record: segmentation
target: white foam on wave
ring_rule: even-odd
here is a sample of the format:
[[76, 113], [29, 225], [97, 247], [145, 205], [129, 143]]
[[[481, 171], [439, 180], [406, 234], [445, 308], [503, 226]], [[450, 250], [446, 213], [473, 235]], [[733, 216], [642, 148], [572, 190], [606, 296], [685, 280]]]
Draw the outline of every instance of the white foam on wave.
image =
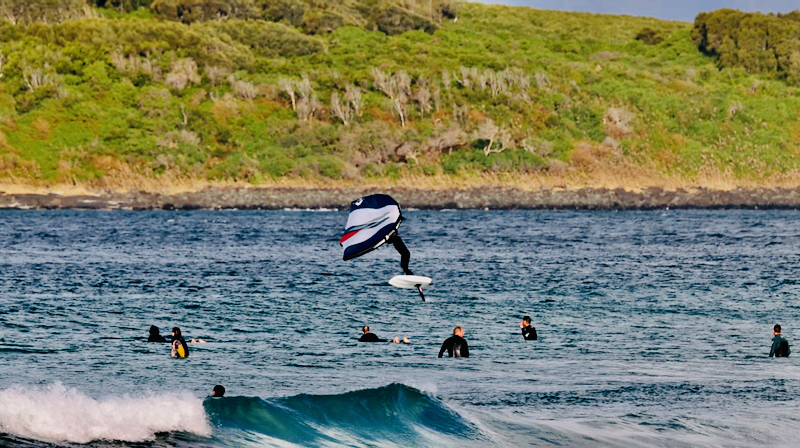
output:
[[111, 440], [133, 442], [140, 442], [154, 439], [157, 432], [183, 431], [206, 437], [211, 436], [212, 430], [201, 399], [185, 394], [174, 394], [140, 397], [113, 397], [97, 400], [87, 396], [75, 389], [67, 388], [59, 383], [40, 389], [32, 389], [14, 386], [0, 391], [0, 432], [50, 442], [87, 443], [98, 440]]

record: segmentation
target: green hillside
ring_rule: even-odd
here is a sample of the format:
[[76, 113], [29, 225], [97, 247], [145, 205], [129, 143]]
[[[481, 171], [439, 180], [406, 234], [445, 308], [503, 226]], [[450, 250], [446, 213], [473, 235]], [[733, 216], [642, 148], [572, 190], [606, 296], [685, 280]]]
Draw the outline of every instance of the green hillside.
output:
[[[402, 178], [468, 179], [481, 173], [526, 176], [572, 177], [599, 172], [628, 173], [694, 182], [712, 172], [743, 182], [758, 183], [792, 175], [800, 165], [800, 89], [794, 87], [792, 65], [747, 62], [738, 46], [742, 19], [723, 27], [713, 14], [699, 17], [697, 26], [645, 18], [570, 13], [435, 0], [351, 0], [338, 2], [287, 0], [157, 0], [149, 5], [139, 0], [101, 0], [89, 5], [82, 0], [0, 0], [0, 73], [0, 183], [117, 185], [119, 179], [183, 178], [258, 184], [278, 179], [392, 182]], [[789, 31], [783, 61], [800, 61], [800, 41]]]

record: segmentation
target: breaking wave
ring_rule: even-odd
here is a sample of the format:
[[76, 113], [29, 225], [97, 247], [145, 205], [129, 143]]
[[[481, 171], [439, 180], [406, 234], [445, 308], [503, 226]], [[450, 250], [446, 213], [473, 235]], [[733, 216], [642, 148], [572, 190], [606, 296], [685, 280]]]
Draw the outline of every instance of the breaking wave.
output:
[[186, 395], [160, 395], [137, 398], [128, 396], [94, 399], [74, 389], [56, 383], [44, 388], [32, 388], [12, 387], [0, 391], [0, 433], [54, 443], [87, 443], [98, 440], [136, 442], [155, 440], [157, 432], [183, 432], [205, 437], [212, 436], [212, 430], [201, 399]]

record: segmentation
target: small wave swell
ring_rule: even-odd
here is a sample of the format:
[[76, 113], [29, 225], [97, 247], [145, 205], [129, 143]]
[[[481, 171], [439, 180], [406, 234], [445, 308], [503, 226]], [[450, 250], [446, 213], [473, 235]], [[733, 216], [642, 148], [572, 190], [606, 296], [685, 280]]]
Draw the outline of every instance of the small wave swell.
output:
[[480, 431], [471, 423], [438, 400], [413, 388], [400, 384], [392, 384], [381, 388], [360, 390], [337, 395], [302, 395], [266, 400], [248, 397], [234, 397], [218, 399], [208, 398], [204, 404], [213, 424], [225, 430], [240, 430], [257, 433], [270, 439], [307, 446], [341, 445], [370, 446], [437, 446], [468, 445], [483, 439]]
[[0, 390], [0, 432], [15, 436], [57, 443], [86, 443], [103, 440], [110, 441], [140, 442], [154, 440], [157, 432], [184, 432], [203, 437], [211, 436], [212, 431], [201, 399], [185, 395], [163, 395], [137, 398], [129, 397], [115, 397], [99, 400], [89, 397], [74, 389], [56, 383], [45, 388], [35, 389], [16, 387]]

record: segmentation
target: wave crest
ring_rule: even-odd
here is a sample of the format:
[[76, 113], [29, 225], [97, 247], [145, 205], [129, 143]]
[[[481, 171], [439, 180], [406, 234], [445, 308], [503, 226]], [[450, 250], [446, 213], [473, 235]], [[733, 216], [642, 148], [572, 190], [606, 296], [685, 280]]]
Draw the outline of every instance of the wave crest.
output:
[[212, 430], [200, 399], [186, 395], [164, 395], [136, 398], [126, 396], [95, 400], [74, 389], [64, 387], [60, 382], [42, 389], [32, 389], [17, 387], [0, 390], [0, 432], [44, 441], [55, 442], [87, 443], [99, 440], [138, 442], [154, 440], [158, 432], [186, 432], [205, 437], [211, 436]]
[[204, 403], [214, 425], [254, 432], [276, 439], [307, 446], [334, 444], [355, 445], [381, 445], [387, 442], [404, 446], [431, 446], [452, 445], [456, 440], [463, 442], [483, 439], [480, 431], [472, 424], [438, 400], [414, 388], [400, 384], [392, 384], [381, 388], [360, 390], [336, 395], [316, 395], [302, 394], [291, 397], [266, 400], [250, 397], [210, 398]]

